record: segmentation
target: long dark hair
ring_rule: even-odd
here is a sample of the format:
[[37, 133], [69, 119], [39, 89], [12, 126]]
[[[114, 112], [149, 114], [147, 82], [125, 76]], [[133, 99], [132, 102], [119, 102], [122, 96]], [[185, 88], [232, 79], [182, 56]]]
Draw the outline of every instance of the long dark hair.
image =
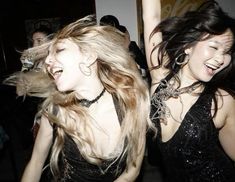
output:
[[[175, 63], [175, 58], [179, 57], [178, 61], [183, 61], [186, 55], [178, 56], [183, 54], [185, 49], [192, 47], [199, 41], [201, 41], [211, 37], [211, 36], [223, 34], [226, 30], [230, 29], [235, 36], [235, 20], [227, 15], [220, 7], [216, 1], [210, 0], [202, 4], [197, 11], [191, 11], [187, 12], [184, 16], [180, 17], [171, 17], [161, 22], [153, 31], [150, 37], [156, 32], [161, 31], [163, 36], [163, 41], [159, 45], [159, 56], [158, 60], [160, 66], [162, 63], [163, 57], [167, 54], [169, 60], [165, 66], [170, 72], [170, 74], [175, 75], [179, 71], [181, 67]], [[208, 83], [204, 83], [206, 87], [210, 88], [210, 91], [214, 90], [215, 92], [218, 88], [222, 88], [231, 93], [232, 87], [234, 90], [234, 80], [232, 83], [232, 78], [231, 74], [235, 64], [234, 55], [235, 51], [234, 46], [234, 39], [233, 44], [230, 51], [232, 59], [231, 64], [223, 70], [214, 76], [212, 80]]]

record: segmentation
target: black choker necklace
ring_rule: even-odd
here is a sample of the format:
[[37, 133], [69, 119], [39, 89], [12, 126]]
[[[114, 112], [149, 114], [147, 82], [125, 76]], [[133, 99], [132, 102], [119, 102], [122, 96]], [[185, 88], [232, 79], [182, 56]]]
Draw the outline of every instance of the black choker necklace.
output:
[[94, 99], [93, 100], [83, 99], [79, 99], [81, 100], [77, 99], [78, 103], [85, 107], [89, 107], [88, 108], [94, 103], [100, 99], [103, 95], [105, 91], [105, 87], [100, 94]]

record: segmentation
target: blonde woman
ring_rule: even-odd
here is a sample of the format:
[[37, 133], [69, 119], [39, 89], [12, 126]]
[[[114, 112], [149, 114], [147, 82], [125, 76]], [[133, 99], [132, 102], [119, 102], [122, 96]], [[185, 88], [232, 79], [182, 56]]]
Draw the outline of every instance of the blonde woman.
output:
[[125, 38], [122, 33], [110, 26], [99, 26], [93, 21], [91, 15], [68, 25], [55, 35], [54, 39], [50, 42], [39, 47], [32, 49], [33, 53], [42, 52], [46, 52], [45, 66], [44, 71], [31, 72], [16, 74], [8, 79], [8, 83], [13, 83], [17, 85], [17, 93], [21, 95], [27, 94], [46, 98], [45, 99], [36, 117], [40, 120], [40, 127], [36, 139], [31, 159], [28, 164], [25, 170], [22, 178], [22, 182], [34, 182], [39, 181], [44, 167], [47, 156], [49, 156], [50, 162], [49, 164], [54, 181], [105, 182], [109, 182], [113, 181], [117, 182], [134, 181], [138, 175], [143, 157], [145, 146], [145, 135], [148, 124], [149, 108], [149, 97], [146, 83], [142, 80], [135, 63], [132, 58], [123, 46]]

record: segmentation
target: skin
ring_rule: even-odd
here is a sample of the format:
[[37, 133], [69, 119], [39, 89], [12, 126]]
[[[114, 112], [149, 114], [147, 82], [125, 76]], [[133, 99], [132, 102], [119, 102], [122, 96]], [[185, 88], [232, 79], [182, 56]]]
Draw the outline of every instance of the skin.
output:
[[[77, 45], [69, 39], [64, 39], [54, 46], [50, 48], [49, 53], [45, 61], [46, 67], [48, 71], [54, 79], [57, 89], [62, 92], [67, 91], [73, 91], [87, 99], [92, 100], [103, 90], [103, 86], [96, 73], [97, 68], [96, 63], [97, 55], [93, 53], [90, 54], [82, 53]], [[111, 94], [106, 91], [102, 97], [88, 108], [89, 115], [93, 117], [91, 128], [97, 149], [98, 154], [102, 156], [107, 156], [115, 150], [118, 143], [121, 132], [121, 128]], [[22, 182], [26, 182], [39, 181], [45, 161], [52, 143], [52, 138], [53, 132], [52, 127], [46, 117], [42, 117], [39, 130], [34, 147], [31, 159], [25, 170], [22, 178]], [[144, 147], [142, 147], [140, 154], [136, 160], [136, 167], [130, 164], [128, 170], [123, 172], [119, 178], [114, 181], [117, 182], [130, 182], [135, 180], [139, 173], [144, 153]], [[88, 76], [84, 75], [79, 67], [80, 63], [90, 68], [91, 74]], [[97, 89], [91, 89], [91, 86]]]
[[82, 92], [81, 91], [81, 86], [88, 86], [83, 82], [85, 82], [83, 77], [84, 77], [78, 66], [81, 63], [86, 64], [84, 65], [89, 66], [89, 62], [85, 62], [90, 58], [87, 56], [82, 54], [76, 44], [68, 40], [63, 40], [65, 41], [60, 41], [57, 45], [56, 43], [55, 49], [51, 49], [49, 54], [45, 61], [46, 65], [47, 63], [47, 68], [48, 72], [52, 75], [59, 91], [61, 91], [61, 92], [70, 90], [71, 91], [75, 91], [78, 93]]
[[33, 47], [39, 46], [46, 42], [48, 39], [46, 34], [42, 32], [35, 32], [32, 36], [33, 43]]
[[[102, 84], [96, 74], [96, 55], [86, 54], [82, 53], [77, 45], [69, 39], [65, 39], [56, 44], [54, 49], [50, 48], [49, 54], [45, 61], [48, 71], [53, 77], [58, 90], [62, 92], [69, 91], [75, 91], [78, 95], [82, 95], [84, 98], [91, 100], [95, 98], [103, 89]], [[105, 125], [109, 126], [103, 126], [104, 123], [99, 123], [102, 128], [109, 133], [109, 137], [98, 129], [94, 127], [95, 138], [97, 139], [96, 143], [99, 143], [101, 155], [108, 155], [112, 151], [113, 151], [119, 135], [120, 133], [120, 128], [118, 119], [112, 101], [111, 95], [105, 92], [104, 96], [100, 98], [98, 103], [97, 102], [93, 104], [89, 108], [90, 113], [96, 121], [101, 122], [100, 119], [99, 114], [109, 112]], [[91, 72], [91, 75], [87, 76], [82, 73], [78, 65], [81, 63], [90, 68]], [[103, 102], [108, 102], [108, 104], [112, 105], [112, 109], [110, 113], [109, 108], [101, 107], [97, 109], [98, 104]], [[111, 126], [108, 121], [113, 120], [115, 118]], [[96, 89], [91, 89], [90, 85], [92, 85]], [[102, 122], [106, 121], [102, 117]], [[112, 135], [113, 132], [118, 135]], [[105, 127], [110, 127], [109, 130]], [[101, 141], [108, 141], [106, 143]], [[109, 144], [107, 148], [107, 143], [111, 144]], [[112, 138], [110, 139], [110, 135]]]
[[[198, 43], [193, 47], [185, 50], [185, 53], [188, 54], [189, 60], [187, 64], [182, 68], [179, 74], [181, 83], [181, 87], [189, 86], [194, 82], [199, 80], [200, 81], [208, 82], [219, 72], [228, 66], [231, 61], [231, 57], [227, 52], [231, 46], [234, 38], [230, 30], [227, 30], [224, 34], [216, 36]], [[235, 114], [234, 110], [235, 106], [235, 100], [225, 90], [217, 89], [217, 97], [218, 111], [216, 115], [213, 119], [215, 127], [219, 129], [219, 140], [225, 152], [231, 159], [235, 161], [235, 147], [234, 143], [235, 139]], [[159, 24], [161, 20], [161, 7], [160, 0], [142, 0], [143, 10], [144, 30], [145, 48], [149, 69], [153, 66], [157, 66], [158, 49], [155, 50], [151, 57], [151, 52], [154, 46], [162, 41], [162, 36], [161, 32], [156, 33], [149, 41], [149, 37], [155, 26]], [[165, 102], [169, 108], [173, 117], [178, 121], [182, 121], [183, 118], [192, 105], [197, 101], [198, 96], [187, 94], [183, 94], [179, 98], [171, 98]], [[176, 121], [170, 116], [167, 120], [167, 124], [161, 123], [162, 133], [162, 140], [165, 142], [171, 139], [177, 131], [181, 123]], [[168, 70], [162, 67], [158, 69], [153, 69], [150, 73], [152, 79], [151, 94], [153, 93], [158, 85], [157, 83], [166, 76]], [[202, 86], [194, 91], [197, 92], [204, 90]], [[211, 112], [214, 113], [214, 104], [213, 102]], [[150, 61], [150, 57], [152, 58], [152, 62]], [[222, 94], [222, 97], [218, 96]], [[176, 108], [180, 108], [180, 111]]]
[[39, 181], [42, 173], [42, 169], [45, 161], [49, 153], [50, 148], [52, 144], [52, 136], [53, 138], [52, 131], [53, 133], [52, 128], [48, 121], [46, 117], [42, 117], [41, 122], [40, 120], [40, 125], [35, 142], [31, 158], [24, 171], [23, 175], [21, 179], [21, 182], [33, 182], [31, 181], [37, 182]]
[[182, 69], [182, 74], [187, 76], [188, 79], [192, 82], [200, 80], [201, 81], [206, 82], [210, 81], [213, 77], [215, 75], [229, 65], [231, 61], [231, 56], [228, 52], [232, 45], [233, 36], [230, 30], [227, 30], [224, 34], [207, 39], [205, 41], [201, 41], [196, 44], [195, 47], [190, 48], [185, 50], [186, 54], [188, 55], [189, 61]]

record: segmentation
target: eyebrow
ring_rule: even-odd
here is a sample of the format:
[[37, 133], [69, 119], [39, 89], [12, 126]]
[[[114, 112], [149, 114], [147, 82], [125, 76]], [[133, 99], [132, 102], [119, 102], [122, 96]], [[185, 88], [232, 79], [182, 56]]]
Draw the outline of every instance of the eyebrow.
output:
[[210, 40], [210, 42], [218, 44], [222, 46], [224, 44], [222, 44], [216, 40]]
[[[230, 42], [232, 42], [232, 40], [229, 40], [223, 44], [217, 41], [217, 40], [211, 40], [210, 42], [212, 42], [218, 44], [219, 46], [222, 46], [224, 49], [228, 49], [229, 50], [231, 49], [232, 46], [232, 44], [230, 45]], [[226, 43], [228, 43], [229, 44], [229, 46], [226, 46]], [[226, 46], [226, 47], [225, 46]]]

